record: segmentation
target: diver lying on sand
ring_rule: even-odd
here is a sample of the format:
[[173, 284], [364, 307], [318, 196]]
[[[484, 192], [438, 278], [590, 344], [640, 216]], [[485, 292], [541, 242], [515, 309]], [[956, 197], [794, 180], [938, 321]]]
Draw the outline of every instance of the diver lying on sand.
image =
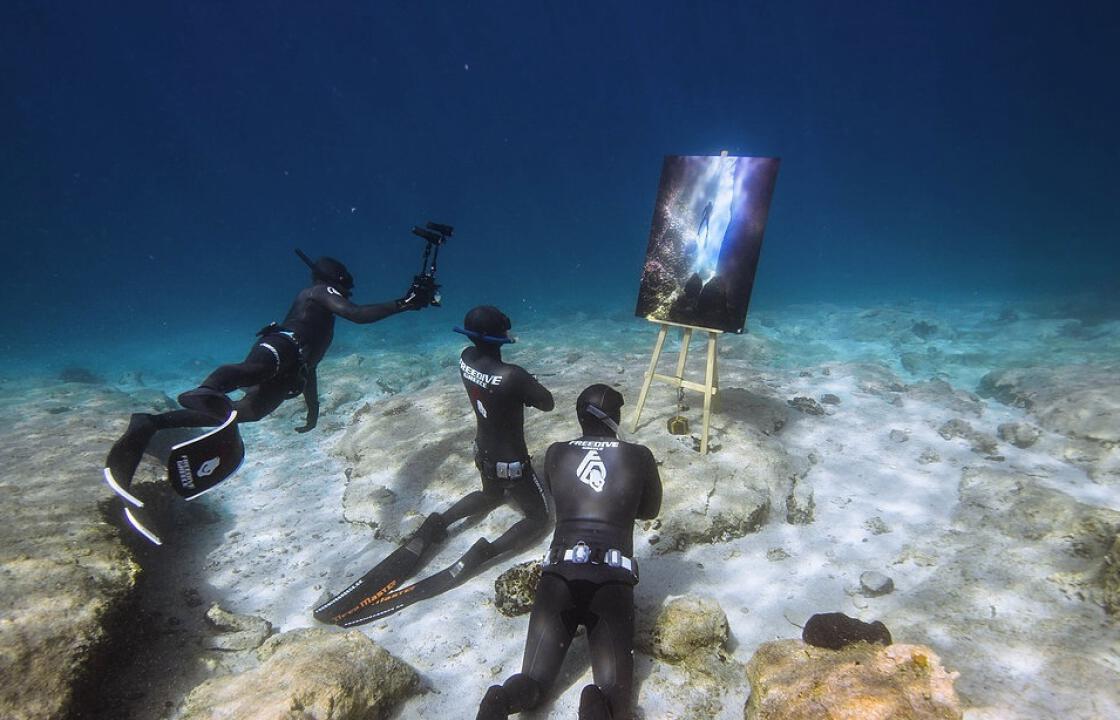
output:
[[[349, 300], [355, 283], [343, 263], [325, 256], [314, 262], [297, 249], [301, 259], [311, 267], [311, 284], [298, 293], [282, 324], [272, 323], [262, 329], [244, 362], [220, 366], [207, 377], [199, 388], [181, 394], [178, 399], [184, 409], [157, 414], [133, 413], [127, 429], [108, 454], [104, 476], [110, 487], [126, 501], [126, 517], [136, 528], [138, 515], [128, 505], [138, 508], [144, 505], [127, 491], [143, 454], [156, 431], [165, 429], [221, 426], [220, 430], [206, 435], [201, 440], [229, 428], [233, 438], [215, 449], [211, 467], [199, 472], [208, 475], [220, 466], [223, 478], [235, 469], [241, 458], [222, 458], [222, 452], [244, 452], [234, 424], [260, 420], [276, 410], [287, 399], [303, 395], [307, 408], [306, 422], [294, 430], [305, 433], [317, 426], [319, 407], [316, 369], [333, 340], [335, 316], [360, 324], [372, 323], [406, 310], [418, 310], [433, 303], [437, 287], [433, 276], [419, 275], [402, 298], [374, 304], [358, 305]], [[247, 387], [244, 397], [234, 403], [225, 393]], [[152, 542], [160, 542], [154, 535], [137, 526]], [[219, 474], [210, 479], [213, 487]]]
[[[316, 619], [345, 626], [361, 624], [393, 613], [417, 601], [439, 594], [471, 578], [486, 561], [511, 551], [523, 549], [547, 532], [549, 525], [548, 497], [533, 471], [524, 436], [524, 408], [528, 406], [549, 412], [555, 407], [551, 393], [522, 367], [502, 362], [501, 345], [512, 342], [510, 320], [494, 306], [478, 306], [467, 313], [463, 328], [454, 329], [470, 338], [473, 344], [461, 353], [460, 374], [476, 418], [475, 463], [481, 474], [482, 489], [468, 494], [443, 513], [432, 513], [409, 540], [345, 591], [316, 609]], [[492, 543], [482, 537], [454, 565], [411, 586], [400, 588], [400, 584], [418, 569], [422, 555], [429, 547], [445, 540], [449, 524], [466, 518], [484, 516], [508, 500], [513, 500], [524, 516]]]
[[542, 477], [556, 504], [556, 529], [545, 559], [531, 614], [521, 672], [489, 688], [480, 706], [477, 720], [494, 720], [538, 707], [547, 697], [559, 673], [565, 655], [579, 625], [586, 626], [594, 681], [582, 690], [579, 711], [581, 720], [630, 718], [633, 689], [633, 587], [638, 581], [638, 570], [632, 554], [634, 520], [655, 518], [660, 510], [662, 488], [655, 458], [646, 447], [617, 439], [623, 397], [609, 386], [598, 384], [586, 388], [577, 399], [576, 412], [583, 433], [579, 439], [551, 444], [547, 452]]

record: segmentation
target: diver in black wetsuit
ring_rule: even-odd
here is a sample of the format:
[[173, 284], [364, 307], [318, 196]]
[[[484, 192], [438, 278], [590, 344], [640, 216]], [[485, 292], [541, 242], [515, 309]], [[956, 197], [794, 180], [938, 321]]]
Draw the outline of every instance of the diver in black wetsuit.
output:
[[515, 341], [509, 334], [510, 319], [494, 306], [478, 306], [467, 313], [463, 327], [455, 330], [471, 338], [473, 345], [462, 352], [460, 359], [460, 374], [477, 421], [474, 461], [481, 474], [482, 490], [470, 493], [444, 512], [436, 514], [444, 527], [465, 518], [488, 513], [510, 498], [525, 516], [492, 543], [483, 538], [477, 541], [469, 553], [475, 567], [488, 559], [512, 550], [523, 548], [548, 531], [548, 499], [532, 468], [524, 436], [524, 410], [527, 405], [546, 412], [555, 408], [552, 394], [522, 367], [502, 361], [501, 346]]
[[[482, 489], [469, 493], [442, 513], [434, 512], [427, 516], [419, 528], [397, 549], [356, 582], [315, 609], [316, 619], [348, 627], [388, 616], [412, 604], [440, 594], [472, 577], [485, 562], [499, 555], [524, 548], [548, 532], [550, 518], [548, 496], [533, 471], [524, 437], [524, 410], [526, 406], [549, 412], [555, 407], [551, 393], [521, 367], [502, 361], [501, 346], [515, 341], [509, 334], [510, 320], [493, 306], [478, 306], [467, 313], [463, 328], [454, 329], [470, 338], [473, 345], [461, 352], [459, 372], [477, 421], [474, 461], [481, 474]], [[485, 515], [506, 501], [512, 501], [524, 516], [492, 542], [480, 537], [456, 563], [405, 588], [401, 584], [417, 571], [430, 548], [446, 540], [448, 525], [465, 518]]]
[[[332, 258], [323, 257], [313, 263], [300, 253], [312, 270], [312, 284], [297, 295], [282, 324], [273, 323], [259, 331], [259, 338], [243, 362], [219, 367], [207, 377], [199, 388], [179, 395], [179, 402], [186, 409], [156, 414], [137, 413], [132, 415], [126, 432], [111, 448], [106, 463], [105, 477], [115, 491], [128, 488], [139, 462], [153, 435], [160, 429], [202, 427], [220, 425], [233, 410], [237, 411], [236, 423], [254, 422], [272, 413], [285, 400], [303, 394], [307, 408], [305, 425], [295, 428], [297, 432], [307, 432], [317, 425], [319, 410], [316, 369], [333, 340], [335, 316], [361, 324], [372, 323], [406, 310], [418, 310], [431, 304], [435, 290], [434, 279], [420, 275], [402, 298], [369, 305], [356, 305], [349, 299], [354, 285], [353, 278], [342, 263]], [[233, 403], [225, 394], [239, 388], [248, 388], [244, 397]]]
[[655, 518], [660, 509], [662, 489], [656, 462], [647, 447], [617, 439], [623, 396], [602, 384], [589, 386], [580, 395], [575, 406], [583, 434], [578, 440], [551, 444], [547, 452], [542, 476], [555, 501], [556, 529], [545, 560], [530, 619], [522, 672], [509, 677], [503, 685], [490, 686], [480, 706], [477, 720], [493, 720], [539, 706], [550, 691], [579, 624], [587, 627], [594, 682], [582, 690], [579, 713], [580, 720], [630, 718], [632, 694], [633, 587], [639, 579], [632, 548], [633, 521]]

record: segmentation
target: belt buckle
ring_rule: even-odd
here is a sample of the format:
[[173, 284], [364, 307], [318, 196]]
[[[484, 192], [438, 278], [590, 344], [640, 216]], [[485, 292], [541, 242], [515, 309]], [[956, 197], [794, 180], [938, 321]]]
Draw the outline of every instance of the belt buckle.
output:
[[499, 479], [509, 479], [509, 464], [504, 462], [496, 462], [496, 474]]
[[613, 567], [621, 567], [622, 563], [622, 556], [620, 551], [616, 549], [609, 549], [605, 554], [604, 560], [607, 565]]
[[520, 479], [522, 476], [522, 463], [518, 461], [518, 462], [507, 463], [507, 469], [508, 479]]
[[580, 564], [587, 563], [590, 558], [590, 548], [585, 542], [579, 541], [572, 549], [572, 562]]

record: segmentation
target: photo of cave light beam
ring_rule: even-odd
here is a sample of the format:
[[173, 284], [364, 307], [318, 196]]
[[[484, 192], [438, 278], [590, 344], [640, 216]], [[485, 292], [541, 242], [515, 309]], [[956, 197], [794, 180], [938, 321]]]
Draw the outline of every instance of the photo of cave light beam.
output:
[[743, 331], [761, 247], [780, 160], [776, 158], [722, 156], [666, 156], [663, 165], [636, 309], [637, 316], [736, 333]]

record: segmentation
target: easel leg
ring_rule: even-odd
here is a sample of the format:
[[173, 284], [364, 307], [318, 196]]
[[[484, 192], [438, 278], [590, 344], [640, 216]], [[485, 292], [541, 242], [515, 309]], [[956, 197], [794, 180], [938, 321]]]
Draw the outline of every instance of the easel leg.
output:
[[681, 337], [681, 343], [675, 377], [678, 383], [683, 380], [687, 358], [691, 342], [692, 332], [692, 328], [682, 328]]
[[639, 397], [632, 423], [631, 431], [633, 432], [637, 430], [642, 410], [655, 374], [657, 365], [666, 337], [668, 329], [667, 325], [662, 324], [656, 341], [648, 371], [647, 371]]
[[707, 361], [706, 365], [702, 435], [700, 453], [703, 455], [707, 454], [712, 400], [716, 390], [715, 384], [716, 380], [717, 334], [709, 332], [708, 336]]

